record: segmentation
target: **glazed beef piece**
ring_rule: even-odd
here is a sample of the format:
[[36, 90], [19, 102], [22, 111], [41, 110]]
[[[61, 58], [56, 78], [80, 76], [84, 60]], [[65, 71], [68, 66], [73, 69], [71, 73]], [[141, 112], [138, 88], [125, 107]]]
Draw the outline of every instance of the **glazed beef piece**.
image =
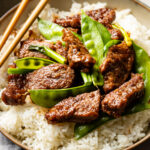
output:
[[127, 82], [122, 85], [117, 89], [113, 91], [106, 95], [104, 99], [102, 101], [102, 111], [114, 117], [120, 117], [122, 113], [126, 110], [127, 107], [131, 105], [131, 106], [139, 100], [144, 94], [144, 82], [142, 76], [138, 74], [132, 75], [132, 78]]
[[55, 63], [50, 65], [34, 71], [28, 74], [27, 73], [26, 82], [26, 86], [24, 86], [28, 89], [55, 89], [68, 88], [72, 85], [74, 78], [74, 70], [73, 70], [69, 67], [67, 65], [59, 64]]
[[77, 28], [78, 29], [79, 28], [80, 30], [81, 26], [80, 22], [81, 18], [81, 15], [79, 14], [75, 14], [77, 15], [70, 16], [66, 16], [66, 18], [63, 18], [55, 17], [54, 20], [55, 23], [66, 28], [66, 27]]
[[[88, 11], [86, 11], [86, 14], [92, 18], [93, 19], [101, 23], [106, 26], [109, 24], [110, 24], [114, 21], [115, 17], [115, 11], [113, 9], [105, 8], [100, 8], [100, 9]], [[58, 17], [54, 19], [54, 22], [64, 27], [80, 28], [79, 29], [81, 28], [81, 15], [79, 14], [74, 15], [69, 17], [68, 15], [66, 18], [58, 18]]]
[[107, 25], [111, 24], [115, 19], [116, 15], [114, 10], [113, 9], [105, 8], [100, 8], [100, 9], [88, 11], [85, 13], [93, 19], [101, 23], [105, 26], [107, 27]]
[[2, 99], [5, 104], [10, 105], [17, 105], [24, 104], [25, 102], [26, 95], [28, 94], [28, 89], [53, 89], [68, 88], [72, 85], [74, 78], [74, 72], [71, 68], [66, 65], [60, 64], [51, 64], [51, 65], [44, 67], [38, 70], [36, 70], [28, 74], [24, 75], [8, 75], [8, 85], [2, 94]]
[[127, 46], [125, 42], [120, 43], [122, 44], [115, 45], [109, 48], [109, 50], [106, 58], [100, 67], [100, 70], [104, 78], [104, 84], [103, 88], [106, 94], [107, 93], [111, 91], [116, 88], [117, 88], [125, 82], [129, 76], [129, 73], [130, 75], [134, 60], [134, 51], [130, 48]]
[[33, 51], [29, 50], [29, 46], [32, 45], [44, 46], [49, 47], [51, 46], [51, 43], [46, 41], [40, 40], [25, 40], [27, 41], [23, 41], [22, 40], [20, 49], [15, 52], [17, 53], [15, 53], [18, 58], [31, 57], [37, 57], [46, 59], [50, 59], [49, 57], [39, 52], [35, 51]]
[[30, 40], [22, 41], [21, 44], [21, 48], [15, 52], [15, 53], [18, 58], [31, 57], [37, 57], [46, 59], [50, 59], [49, 57], [37, 51], [31, 50], [29, 50], [29, 47], [30, 45], [45, 46], [55, 51], [61, 55], [65, 57], [67, 57], [67, 52], [65, 48], [63, 47], [61, 42], [59, 41], [58, 40], [56, 44], [55, 44], [52, 42], [42, 40], [38, 40], [28, 39]]
[[9, 75], [8, 78], [8, 82], [9, 82], [7, 87], [6, 88], [2, 93], [2, 97], [1, 97], [3, 102], [8, 105], [18, 105], [23, 104], [25, 103], [26, 93], [26, 89], [24, 89], [25, 81], [25, 75]]
[[116, 29], [113, 29], [110, 25], [110, 28], [108, 28], [108, 32], [109, 31], [111, 35], [111, 39], [114, 40], [122, 40], [123, 38], [123, 36], [120, 30]]
[[[93, 19], [101, 23], [105, 26], [106, 26], [109, 31], [111, 34], [111, 36], [112, 40], [122, 40], [123, 38], [121, 31], [117, 29], [113, 29], [111, 23], [112, 25], [112, 23], [115, 19], [116, 15], [114, 10], [113, 9], [105, 8], [100, 8], [100, 9], [88, 11], [85, 11], [87, 12], [85, 13]], [[66, 28], [74, 28], [78, 30], [78, 33], [82, 32], [81, 31], [81, 14], [77, 14], [72, 16], [66, 16], [68, 17], [64, 18], [55, 17], [54, 21], [55, 23], [60, 25]]]
[[45, 115], [48, 122], [49, 123], [69, 122], [73, 122], [82, 123], [90, 122], [98, 118], [99, 114], [99, 110], [101, 97], [100, 92], [98, 89], [97, 91], [95, 91], [90, 93], [86, 93], [78, 95], [75, 97], [70, 97], [60, 102], [49, 110]]
[[57, 53], [66, 58], [67, 58], [68, 52], [66, 48], [64, 47], [63, 46], [61, 41], [57, 41], [55, 45], [52, 47], [50, 48], [56, 51]]
[[63, 41], [65, 41], [66, 45], [67, 50], [68, 48], [68, 58], [69, 66], [72, 68], [79, 69], [77, 70], [82, 70], [84, 72], [89, 72], [89, 71], [93, 66], [95, 63], [95, 61], [93, 57], [89, 54], [88, 50], [87, 50], [79, 39], [73, 35], [71, 31], [67, 29], [64, 29], [63, 32]]

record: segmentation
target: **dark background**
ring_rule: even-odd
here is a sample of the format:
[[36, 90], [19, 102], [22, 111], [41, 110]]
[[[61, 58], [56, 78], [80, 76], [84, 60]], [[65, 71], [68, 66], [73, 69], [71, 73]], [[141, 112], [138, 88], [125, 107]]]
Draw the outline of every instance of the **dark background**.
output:
[[[19, 0], [0, 0], [0, 17], [8, 10], [12, 7], [19, 2], [21, 1]], [[133, 150], [150, 150], [150, 140], [148, 140], [142, 144]], [[17, 149], [18, 150], [18, 149], [17, 145], [15, 148], [14, 146], [14, 149], [11, 148], [11, 150], [16, 150]], [[10, 143], [10, 141], [6, 139], [6, 143], [7, 141], [9, 145]]]

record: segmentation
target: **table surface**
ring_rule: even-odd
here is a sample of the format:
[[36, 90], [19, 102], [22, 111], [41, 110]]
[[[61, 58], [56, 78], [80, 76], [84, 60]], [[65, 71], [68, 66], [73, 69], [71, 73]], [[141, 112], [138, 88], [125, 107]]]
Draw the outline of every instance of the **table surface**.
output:
[[[14, 144], [4, 136], [0, 133], [0, 150], [22, 150], [22, 149]], [[8, 10], [16, 4], [18, 3], [18, 0], [6, 0], [8, 1], [4, 0], [0, 0], [0, 16], [1, 16]], [[143, 143], [134, 149], [135, 150], [150, 150], [150, 140], [147, 140], [147, 141]]]

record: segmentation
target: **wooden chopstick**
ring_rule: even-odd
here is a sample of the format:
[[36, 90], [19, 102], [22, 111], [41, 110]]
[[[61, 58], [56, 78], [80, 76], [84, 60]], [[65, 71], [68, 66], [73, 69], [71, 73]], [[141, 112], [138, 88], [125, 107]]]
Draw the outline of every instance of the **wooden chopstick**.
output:
[[0, 59], [0, 67], [1, 67], [11, 53], [19, 42], [26, 32], [31, 25], [37, 17], [44, 7], [48, 1], [49, 0], [40, 0], [40, 1], [36, 7], [32, 12], [28, 19], [26, 21], [18, 32], [16, 36], [13, 41], [12, 41], [10, 45], [2, 55]]
[[2, 37], [2, 40], [0, 42], [0, 52], [1, 50], [9, 36], [13, 29], [20, 17], [27, 5], [29, 1], [30, 0], [22, 0], [22, 1], [16, 11], [8, 26], [5, 31]]
[[150, 3], [147, 2], [149, 1], [143, 0], [134, 0], [134, 1], [143, 7], [150, 11]]

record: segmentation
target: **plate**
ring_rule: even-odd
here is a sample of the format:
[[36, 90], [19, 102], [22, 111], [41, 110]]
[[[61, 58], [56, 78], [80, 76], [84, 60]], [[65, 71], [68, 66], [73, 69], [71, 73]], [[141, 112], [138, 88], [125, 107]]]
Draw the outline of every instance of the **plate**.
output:
[[[128, 8], [132, 10], [133, 15], [144, 25], [149, 28], [150, 28], [149, 20], [150, 16], [150, 12], [146, 9], [143, 7], [142, 7], [133, 1], [129, 0], [100, 0], [101, 3], [102, 2], [106, 2], [108, 3], [108, 7], [116, 8], [119, 10]], [[17, 8], [17, 5], [16, 5], [5, 14], [5, 15], [0, 18], [0, 34], [2, 34], [14, 13], [16, 8]], [[52, 0], [48, 2], [50, 3], [52, 7], [58, 8], [61, 10], [69, 10], [70, 7], [72, 3], [72, 0]], [[34, 9], [38, 2], [38, 0], [31, 0], [29, 3], [29, 4], [21, 18], [17, 25], [18, 28], [24, 21], [25, 21], [28, 16], [29, 13]], [[9, 134], [4, 129], [0, 129], [0, 132], [4, 135], [10, 140], [14, 143], [21, 147], [25, 149], [29, 149], [28, 147], [24, 145], [19, 141], [13, 137]], [[127, 148], [125, 149], [127, 150], [135, 148], [137, 146], [145, 141], [150, 138], [150, 134], [149, 132], [146, 136], [134, 144]], [[95, 3], [99, 1], [99, 0], [86, 0], [86, 2], [93, 3]], [[76, 0], [76, 2], [81, 3], [85, 2], [85, 0]]]

